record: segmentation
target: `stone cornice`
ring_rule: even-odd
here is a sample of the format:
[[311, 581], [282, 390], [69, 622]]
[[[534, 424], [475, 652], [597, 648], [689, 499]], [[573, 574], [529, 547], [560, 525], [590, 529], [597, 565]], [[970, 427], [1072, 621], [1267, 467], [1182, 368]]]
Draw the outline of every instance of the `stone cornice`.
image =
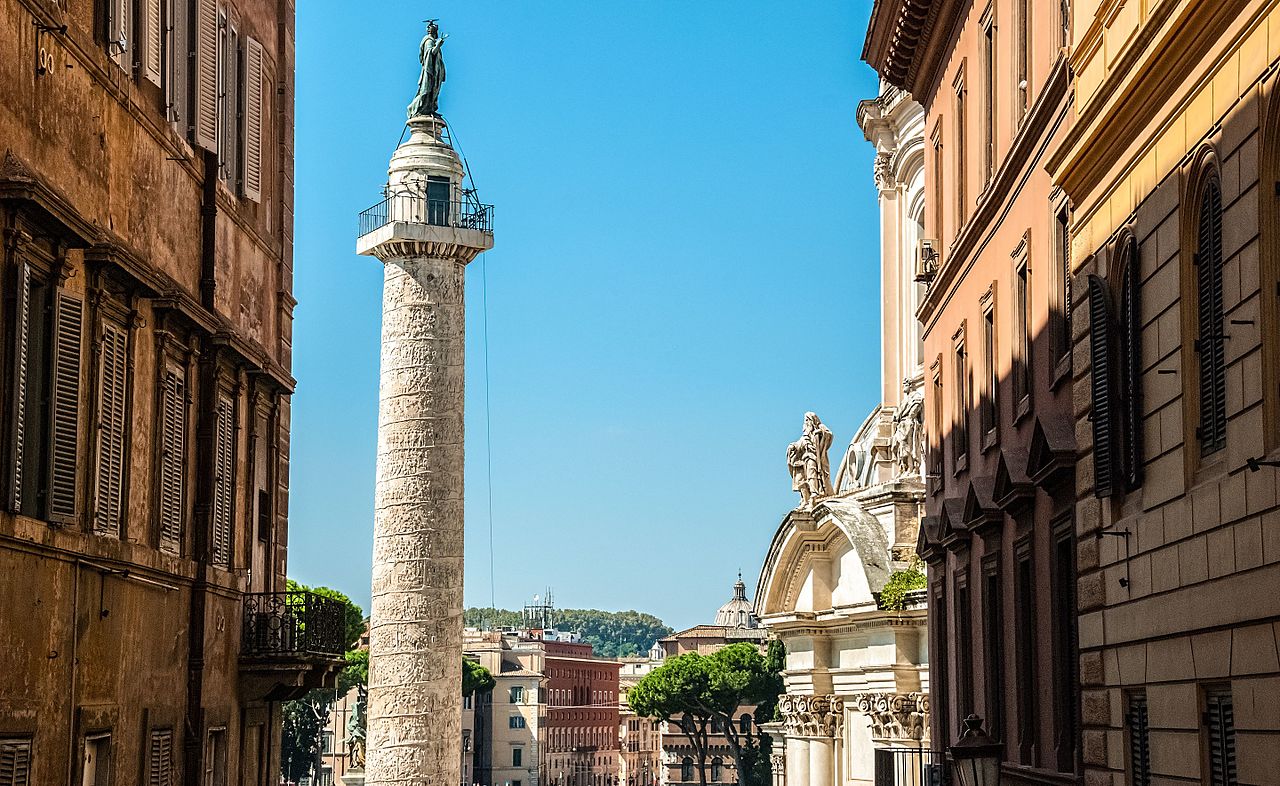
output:
[[946, 43], [937, 39], [950, 37], [951, 30], [964, 3], [954, 0], [876, 0], [869, 23], [862, 56], [888, 83], [904, 89], [918, 97], [927, 96], [944, 61]]

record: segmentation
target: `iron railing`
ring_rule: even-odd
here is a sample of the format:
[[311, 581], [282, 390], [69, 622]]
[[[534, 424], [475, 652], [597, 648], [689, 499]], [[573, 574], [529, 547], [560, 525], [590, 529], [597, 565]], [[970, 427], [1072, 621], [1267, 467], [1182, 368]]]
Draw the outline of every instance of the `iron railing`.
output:
[[944, 759], [942, 753], [925, 748], [903, 748], [874, 748], [874, 786], [946, 786]]
[[244, 596], [244, 607], [242, 653], [249, 656], [269, 656], [294, 654], [341, 655], [347, 650], [345, 609], [339, 601], [306, 591], [289, 591], [274, 593], [251, 593]]
[[359, 234], [364, 236], [389, 223], [396, 222], [425, 225], [451, 227], [489, 233], [493, 233], [493, 206], [469, 200], [431, 199], [421, 195], [409, 194], [394, 194], [359, 214]]

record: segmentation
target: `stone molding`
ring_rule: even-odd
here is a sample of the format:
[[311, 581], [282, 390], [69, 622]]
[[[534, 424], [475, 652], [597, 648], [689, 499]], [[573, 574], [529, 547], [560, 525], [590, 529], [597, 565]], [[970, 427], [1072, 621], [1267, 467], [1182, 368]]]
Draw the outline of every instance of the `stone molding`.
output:
[[870, 721], [872, 738], [879, 740], [922, 740], [926, 738], [929, 726], [929, 694], [912, 692], [908, 693], [864, 693], [855, 695], [852, 699], [853, 709], [867, 715]]
[[819, 695], [785, 694], [779, 698], [779, 707], [788, 736], [830, 738], [837, 739], [842, 736], [844, 720], [844, 699], [835, 695]]

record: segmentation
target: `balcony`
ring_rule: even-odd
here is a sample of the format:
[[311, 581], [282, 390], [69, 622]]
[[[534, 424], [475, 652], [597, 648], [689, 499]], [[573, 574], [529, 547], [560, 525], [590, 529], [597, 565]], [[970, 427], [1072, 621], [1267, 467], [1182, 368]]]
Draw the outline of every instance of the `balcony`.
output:
[[282, 701], [297, 698], [314, 688], [333, 688], [344, 661], [346, 624], [344, 608], [340, 602], [310, 592], [295, 591], [274, 593], [251, 593], [244, 596], [240, 673], [242, 691], [249, 697], [270, 701]]
[[434, 199], [416, 194], [394, 194], [359, 214], [359, 236], [364, 237], [389, 224], [396, 223], [424, 226], [441, 227], [472, 231], [488, 235], [493, 233], [493, 207], [473, 200], [461, 200]]

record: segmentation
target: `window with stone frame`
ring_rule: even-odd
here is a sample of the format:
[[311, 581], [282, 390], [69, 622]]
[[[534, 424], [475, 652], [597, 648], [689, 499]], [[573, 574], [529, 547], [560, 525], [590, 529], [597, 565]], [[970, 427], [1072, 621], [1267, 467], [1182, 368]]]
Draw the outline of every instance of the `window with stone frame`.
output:
[[1030, 536], [1014, 544], [1015, 622], [1014, 627], [1018, 729], [1016, 752], [1017, 760], [1025, 766], [1038, 767], [1037, 733], [1039, 722], [1036, 712], [1038, 704], [1038, 681], [1036, 672], [1035, 579]]
[[1202, 733], [1204, 743], [1208, 786], [1236, 786], [1238, 779], [1236, 732], [1234, 722], [1233, 694], [1230, 685], [1213, 685], [1205, 688]]
[[983, 387], [979, 402], [982, 448], [984, 452], [994, 446], [998, 440], [999, 412], [999, 364], [997, 339], [995, 282], [994, 281], [980, 301], [982, 315]]
[[1055, 381], [1069, 375], [1071, 366], [1071, 313], [1072, 309], [1071, 274], [1071, 238], [1068, 207], [1062, 204], [1054, 213], [1053, 226], [1054, 232], [1052, 278], [1051, 284], [1053, 292], [1050, 304], [1049, 338], [1051, 349], [1051, 360], [1054, 365], [1053, 377]]
[[1003, 613], [1002, 578], [1000, 571], [1000, 554], [998, 547], [982, 558], [982, 624], [983, 656], [985, 664], [984, 683], [984, 715], [988, 732], [999, 739], [1005, 739], [1004, 720], [1004, 642], [1005, 622]]
[[965, 717], [974, 712], [973, 651], [972, 608], [968, 573], [966, 568], [954, 572], [953, 612], [957, 634], [956, 651], [956, 680], [957, 706], [960, 717]]
[[[941, 118], [939, 118], [930, 137], [930, 148], [932, 152], [932, 167], [926, 179], [933, 182], [933, 225], [931, 229], [932, 236], [938, 241], [937, 252], [940, 256], [944, 241], [945, 191], [945, 164], [943, 152]], [[935, 265], [941, 266], [941, 260], [936, 260]]]
[[158, 540], [161, 551], [181, 556], [187, 516], [187, 491], [189, 436], [189, 421], [188, 374], [186, 366], [180, 360], [168, 358], [163, 363], [160, 370], [157, 425], [159, 437], [156, 441], [158, 473], [156, 481], [158, 489]]
[[1199, 440], [1201, 456], [1206, 457], [1225, 448], [1227, 430], [1226, 405], [1225, 320], [1223, 302], [1223, 208], [1221, 188], [1215, 173], [1210, 175], [1203, 186], [1198, 207], [1194, 258], [1196, 334], [1193, 347], [1196, 358], [1198, 382], [1198, 427], [1195, 434]]
[[1051, 597], [1053, 608], [1053, 676], [1055, 731], [1055, 767], [1060, 772], [1073, 773], [1077, 771], [1077, 739], [1078, 733], [1077, 712], [1079, 704], [1078, 654], [1079, 650], [1077, 619], [1076, 587], [1077, 575], [1075, 557], [1077, 543], [1073, 511], [1068, 510], [1055, 518], [1053, 527], [1051, 580], [1053, 585]]
[[929, 396], [931, 429], [933, 435], [929, 448], [929, 466], [926, 476], [926, 486], [931, 494], [941, 490], [944, 471], [944, 458], [945, 452], [943, 446], [946, 432], [943, 417], [943, 395], [942, 356], [938, 355], [930, 369], [931, 387]]
[[1029, 232], [1014, 253], [1014, 289], [1013, 298], [1014, 328], [1012, 363], [1013, 422], [1017, 423], [1030, 413], [1032, 394], [1033, 344], [1030, 328], [1032, 322], [1030, 269], [1029, 262]]
[[953, 85], [954, 97], [954, 117], [953, 121], [955, 134], [955, 185], [956, 211], [956, 228], [958, 233], [967, 219], [969, 208], [967, 186], [967, 158], [970, 153], [967, 136], [967, 127], [968, 121], [967, 108], [966, 63], [962, 62], [956, 79]]
[[968, 469], [968, 464], [970, 401], [969, 395], [970, 381], [970, 372], [966, 345], [965, 328], [963, 324], [953, 336], [953, 416], [952, 420], [954, 473], [958, 474]]
[[[147, 779], [146, 786], [176, 786], [176, 777], [174, 761], [173, 729], [151, 729], [147, 757]], [[3, 779], [0, 779], [0, 786], [5, 786]]]
[[1127, 691], [1124, 720], [1127, 743], [1127, 765], [1130, 786], [1151, 786], [1152, 778], [1149, 719], [1147, 698], [1144, 690]]
[[81, 397], [84, 306], [81, 298], [61, 287], [63, 265], [55, 240], [25, 230], [24, 220], [18, 217], [18, 241], [8, 247], [3, 304], [8, 332], [5, 343], [6, 363], [4, 484], [7, 509], [60, 524], [73, 523], [78, 512], [79, 486], [78, 460], [81, 442]]
[[996, 51], [996, 28], [994, 22], [994, 4], [988, 6], [982, 17], [981, 26], [983, 39], [982, 64], [982, 73], [983, 121], [982, 128], [983, 184], [989, 183], [994, 174], [995, 160], [995, 141], [994, 130], [996, 121], [995, 65]]
[[1030, 83], [1032, 50], [1032, 0], [1016, 0], [1016, 27], [1015, 72], [1016, 108], [1015, 119], [1019, 124], [1026, 115], [1031, 103], [1031, 87]]

